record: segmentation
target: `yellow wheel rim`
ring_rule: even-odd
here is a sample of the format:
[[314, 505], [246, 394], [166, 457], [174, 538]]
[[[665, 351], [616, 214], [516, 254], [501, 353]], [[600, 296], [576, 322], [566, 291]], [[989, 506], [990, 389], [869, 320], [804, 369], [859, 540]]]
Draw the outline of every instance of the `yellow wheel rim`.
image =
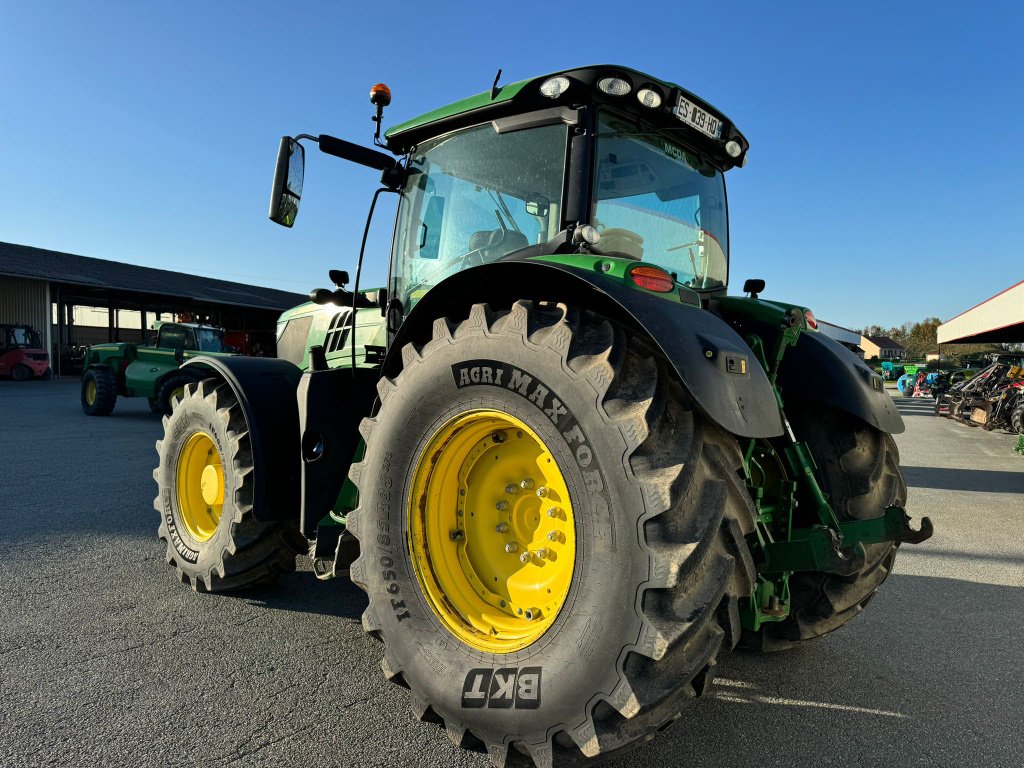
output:
[[95, 404], [97, 393], [97, 386], [94, 379], [91, 379], [86, 383], [85, 394], [86, 403], [91, 406]]
[[417, 578], [435, 615], [458, 639], [479, 650], [494, 653], [511, 653], [535, 642], [550, 628], [567, 598], [571, 584], [576, 552], [575, 524], [567, 487], [556, 461], [540, 437], [521, 420], [496, 410], [473, 410], [450, 420], [434, 434], [417, 464], [409, 504], [408, 542]]
[[224, 490], [224, 478], [221, 458], [211, 437], [204, 432], [198, 432], [189, 436], [182, 447], [177, 461], [176, 482], [177, 499], [182, 524], [193, 538], [201, 542], [209, 540], [214, 534], [223, 510]]
[[171, 393], [169, 399], [169, 403], [172, 405], [182, 399], [184, 395], [184, 386], [174, 389]]

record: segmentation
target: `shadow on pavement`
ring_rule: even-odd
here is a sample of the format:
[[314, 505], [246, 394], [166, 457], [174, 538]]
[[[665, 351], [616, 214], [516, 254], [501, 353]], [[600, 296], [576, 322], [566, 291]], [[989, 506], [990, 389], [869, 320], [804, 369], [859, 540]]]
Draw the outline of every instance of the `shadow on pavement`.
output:
[[1020, 732], [1020, 693], [1024, 679], [1019, 657], [1019, 617], [1024, 609], [1024, 589], [933, 577], [895, 575], [885, 584], [865, 612], [844, 629], [792, 651], [773, 654], [733, 653], [720, 662], [714, 687], [705, 698], [686, 710], [673, 727], [651, 744], [609, 764], [621, 768], [668, 766], [779, 765], [789, 768], [825, 766], [985, 765], [989, 768], [1019, 766]]
[[[318, 581], [311, 571], [299, 571], [279, 579], [271, 585], [234, 592], [223, 593], [223, 597], [240, 599], [256, 607], [360, 620], [368, 602], [366, 594], [350, 580], [348, 574], [344, 573], [329, 581]], [[300, 566], [308, 561], [300, 560]]]
[[908, 486], [913, 487], [945, 490], [996, 493], [1024, 493], [1024, 472], [969, 469], [950, 469], [902, 465], [901, 470]]

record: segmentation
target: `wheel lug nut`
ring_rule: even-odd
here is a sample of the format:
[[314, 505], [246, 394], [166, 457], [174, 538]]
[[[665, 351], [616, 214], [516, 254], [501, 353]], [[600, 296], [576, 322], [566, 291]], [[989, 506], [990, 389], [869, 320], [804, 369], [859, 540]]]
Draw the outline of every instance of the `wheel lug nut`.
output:
[[511, 554], [517, 551], [518, 545], [514, 542], [509, 542], [504, 547], [504, 551]]
[[534, 553], [538, 559], [546, 559], [548, 555], [548, 552], [546, 548], [541, 548]]
[[558, 534], [554, 531], [552, 531], [547, 534], [547, 538], [548, 540], [553, 542], [558, 540]]
[[503, 512], [508, 510], [509, 506], [508, 502], [504, 500], [499, 500], [495, 506], [498, 511]]
[[520, 555], [520, 559], [522, 563], [527, 563], [531, 561], [531, 556], [529, 552], [525, 551]]
[[548, 509], [546, 513], [548, 517], [555, 518], [558, 514], [556, 508], [552, 507]]
[[536, 489], [536, 495], [541, 498], [545, 498], [548, 494], [548, 490], [544, 485]]
[[525, 478], [520, 482], [520, 487], [525, 490], [531, 490], [534, 486], [534, 480], [531, 478]]
[[509, 527], [507, 523], [503, 522], [498, 524], [495, 528], [496, 532], [500, 533], [504, 533], [508, 531]]
[[519, 487], [514, 484], [508, 484], [504, 490], [507, 495], [516, 495], [519, 491]]

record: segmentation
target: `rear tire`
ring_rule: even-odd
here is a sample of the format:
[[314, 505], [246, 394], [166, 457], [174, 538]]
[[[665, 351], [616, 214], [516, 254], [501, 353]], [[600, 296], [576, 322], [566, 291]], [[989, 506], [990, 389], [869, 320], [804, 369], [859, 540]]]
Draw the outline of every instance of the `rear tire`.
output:
[[[898, 450], [892, 437], [839, 410], [816, 403], [794, 400], [787, 404], [786, 412], [798, 439], [806, 442], [819, 469], [819, 479], [834, 511], [841, 522], [877, 518], [890, 505], [906, 505], [906, 487], [900, 471]], [[791, 615], [783, 622], [763, 624], [760, 631], [745, 633], [744, 646], [766, 651], [783, 650], [841, 628], [862, 611], [891, 571], [897, 548], [892, 541], [865, 545], [866, 561], [861, 573], [847, 577], [819, 572], [797, 572], [790, 578]], [[817, 521], [803, 520], [801, 526]]]
[[10, 375], [13, 380], [21, 382], [30, 380], [33, 376], [32, 370], [28, 366], [19, 363], [12, 367]]
[[[696, 410], [674, 374], [653, 349], [599, 315], [566, 307], [520, 301], [500, 313], [478, 304], [458, 326], [438, 317], [429, 344], [403, 348], [403, 369], [396, 379], [379, 381], [380, 411], [361, 425], [367, 455], [350, 471], [362, 503], [347, 519], [362, 549], [351, 569], [352, 580], [370, 595], [363, 628], [386, 645], [382, 666], [389, 680], [411, 689], [415, 716], [442, 724], [456, 745], [486, 747], [493, 764], [580, 765], [632, 747], [675, 720], [683, 707], [710, 684], [718, 655], [734, 647], [741, 633], [738, 601], [752, 592], [754, 568], [744, 537], [753, 530], [753, 505], [737, 472], [742, 462], [736, 441]], [[501, 632], [460, 628], [447, 607], [476, 598], [476, 593], [430, 592], [434, 573], [472, 558], [473, 514], [487, 516], [484, 525], [501, 532], [502, 490], [522, 510], [537, 500], [512, 488], [524, 472], [514, 468], [516, 428], [500, 433], [510, 444], [497, 469], [509, 476], [495, 485], [494, 502], [475, 504], [474, 475], [490, 454], [468, 452], [479, 464], [467, 471], [466, 518], [456, 517], [459, 493], [450, 499], [418, 484], [425, 466], [438, 472], [450, 443], [436, 443], [458, 420], [484, 412], [515, 417], [539, 438], [564, 480], [573, 517], [558, 542], [574, 539], [574, 561], [563, 604], [541, 616], [552, 622], [523, 644], [498, 648]], [[423, 521], [439, 521], [444, 534], [430, 557], [447, 561], [431, 571], [423, 565], [418, 531]], [[487, 563], [507, 563], [519, 575], [516, 551], [495, 544]], [[513, 582], [484, 575], [478, 581], [499, 596]], [[514, 610], [494, 607], [492, 623], [517, 621]]]
[[114, 408], [117, 396], [117, 380], [115, 372], [109, 366], [100, 366], [86, 370], [83, 376], [80, 396], [82, 409], [86, 415], [95, 416], [105, 416], [110, 414]]
[[169, 417], [163, 418], [164, 438], [155, 443], [160, 462], [152, 474], [159, 488], [153, 505], [161, 517], [158, 534], [166, 545], [166, 561], [177, 570], [180, 580], [198, 591], [220, 592], [269, 582], [295, 569], [296, 555], [308, 548], [305, 540], [293, 526], [285, 522], [259, 522], [253, 518], [253, 462], [244, 414], [229, 386], [210, 379], [187, 384], [185, 395]]

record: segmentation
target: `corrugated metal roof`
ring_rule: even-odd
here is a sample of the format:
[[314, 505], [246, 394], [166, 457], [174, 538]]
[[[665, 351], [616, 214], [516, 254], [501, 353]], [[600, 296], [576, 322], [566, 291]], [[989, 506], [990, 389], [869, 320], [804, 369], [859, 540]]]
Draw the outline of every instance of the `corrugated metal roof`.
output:
[[954, 317], [937, 328], [937, 339], [939, 343], [965, 342], [999, 342], [1016, 343], [1024, 341], [1024, 280]]
[[283, 310], [309, 300], [306, 295], [142, 266], [54, 251], [23, 245], [0, 242], [0, 275], [34, 279], [104, 289], [122, 290], [227, 305], [278, 310]]
[[820, 332], [840, 342], [856, 346], [860, 344], [861, 338], [861, 334], [840, 326], [819, 319], [817, 320]]

